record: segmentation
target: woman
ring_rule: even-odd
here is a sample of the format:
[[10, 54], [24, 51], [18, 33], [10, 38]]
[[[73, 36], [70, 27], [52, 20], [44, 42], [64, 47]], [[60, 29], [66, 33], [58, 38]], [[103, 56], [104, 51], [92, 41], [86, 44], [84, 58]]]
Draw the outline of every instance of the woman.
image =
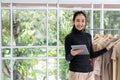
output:
[[[93, 70], [90, 59], [93, 58], [97, 57], [103, 54], [107, 51], [111, 49], [114, 45], [114, 43], [111, 43], [110, 45], [103, 49], [99, 51], [95, 52], [93, 50], [92, 45], [92, 41], [91, 36], [90, 34], [85, 32], [86, 19], [86, 15], [85, 13], [81, 11], [78, 11], [74, 13], [73, 18], [73, 25], [74, 23], [71, 33], [66, 36], [65, 39], [65, 53], [66, 51], [65, 57], [67, 61], [70, 61], [69, 68], [69, 80], [94, 80], [93, 72], [92, 72]], [[88, 50], [89, 54], [85, 55], [77, 55], [79, 54], [84, 52], [85, 51], [81, 49], [73, 50], [71, 47], [71, 45], [86, 45]]]

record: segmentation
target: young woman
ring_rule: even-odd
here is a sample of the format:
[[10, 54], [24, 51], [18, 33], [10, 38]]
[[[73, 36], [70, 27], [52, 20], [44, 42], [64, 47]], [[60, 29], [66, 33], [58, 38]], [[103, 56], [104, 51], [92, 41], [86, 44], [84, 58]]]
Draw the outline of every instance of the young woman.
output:
[[[103, 54], [107, 51], [111, 49], [114, 45], [114, 43], [112, 43], [108, 46], [107, 47], [102, 49], [102, 50], [95, 52], [93, 50], [92, 45], [92, 41], [91, 36], [90, 34], [85, 32], [85, 27], [87, 19], [86, 20], [86, 15], [85, 13], [81, 11], [78, 11], [74, 13], [73, 18], [73, 25], [74, 23], [71, 33], [66, 36], [65, 39], [65, 57], [67, 61], [70, 61], [69, 68], [69, 80], [94, 80], [93, 72], [92, 72], [93, 70], [90, 59], [93, 58], [97, 57]], [[89, 54], [85, 55], [81, 55], [79, 54], [85, 52], [81, 49], [73, 50], [71, 47], [71, 45], [86, 45], [88, 50]]]

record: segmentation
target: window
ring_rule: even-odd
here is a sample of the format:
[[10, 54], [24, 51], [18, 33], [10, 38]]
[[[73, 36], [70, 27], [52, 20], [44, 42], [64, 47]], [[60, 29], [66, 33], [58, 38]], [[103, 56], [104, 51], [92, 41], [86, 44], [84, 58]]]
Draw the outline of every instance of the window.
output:
[[67, 62], [64, 58], [65, 54], [64, 47], [64, 39], [67, 34], [71, 31], [72, 25], [72, 19], [73, 13], [77, 10], [84, 10], [87, 15], [87, 21], [86, 30], [93, 36], [96, 34], [119, 34], [120, 22], [119, 24], [120, 18], [119, 16], [120, 12], [120, 4], [95, 4], [83, 3], [67, 3], [63, 1], [59, 2], [56, 0], [52, 0], [51, 2], [47, 2], [44, 0], [40, 2], [23, 2], [18, 2], [16, 1], [14, 2], [2, 0], [1, 3], [0, 10], [0, 16], [1, 14], [0, 21], [0, 35], [1, 43], [0, 48], [1, 56], [0, 54], [0, 59], [2, 66], [0, 66], [0, 70], [2, 74], [0, 75], [0, 79], [5, 80], [21, 79], [34, 80], [67, 80], [68, 76], [68, 66], [69, 62]]

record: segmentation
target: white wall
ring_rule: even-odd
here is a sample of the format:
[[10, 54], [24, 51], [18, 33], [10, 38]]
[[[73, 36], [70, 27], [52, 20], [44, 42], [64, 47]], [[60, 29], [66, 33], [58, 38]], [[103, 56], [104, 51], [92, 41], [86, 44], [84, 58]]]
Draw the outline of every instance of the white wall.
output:
[[120, 0], [0, 0], [3, 2], [12, 2], [10, 1], [15, 2], [23, 2], [21, 3], [26, 2], [31, 2], [29, 3], [34, 2], [58, 2], [62, 3], [64, 2], [67, 3], [65, 2], [70, 3], [72, 2], [73, 3], [78, 3], [76, 2], [81, 3], [110, 3], [114, 4], [112, 3], [116, 4], [120, 4]]

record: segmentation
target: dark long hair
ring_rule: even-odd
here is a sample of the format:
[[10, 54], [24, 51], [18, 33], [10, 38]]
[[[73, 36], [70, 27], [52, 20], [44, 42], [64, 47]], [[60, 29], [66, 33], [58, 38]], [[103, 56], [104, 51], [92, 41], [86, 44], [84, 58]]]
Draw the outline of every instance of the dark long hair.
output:
[[[76, 16], [80, 15], [81, 13], [85, 18], [85, 20], [86, 18], [87, 20], [86, 15], [83, 11], [76, 11], [73, 16], [73, 23], [75, 20]], [[78, 31], [77, 30], [75, 27], [75, 25], [73, 25], [73, 27], [71, 31], [71, 33], [74, 32]], [[82, 30], [85, 31], [85, 30], [86, 29]]]

